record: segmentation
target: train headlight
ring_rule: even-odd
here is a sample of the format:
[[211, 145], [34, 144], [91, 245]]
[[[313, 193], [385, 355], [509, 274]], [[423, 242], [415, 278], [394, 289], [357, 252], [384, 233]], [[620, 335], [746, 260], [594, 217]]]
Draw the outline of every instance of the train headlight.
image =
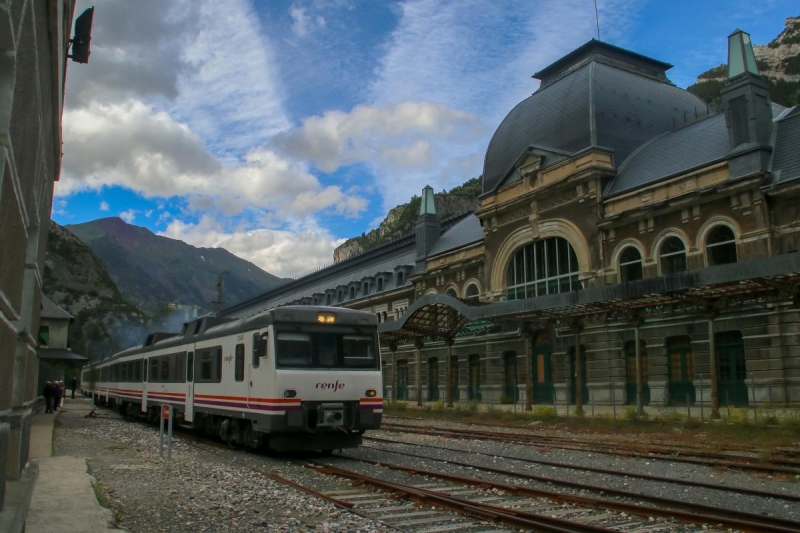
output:
[[298, 395], [297, 394], [296, 390], [292, 389], [286, 389], [283, 393], [284, 398], [290, 399], [294, 398]]
[[376, 390], [374, 390], [370, 389], [365, 392], [365, 396], [369, 398], [373, 398], [377, 396]]
[[320, 312], [317, 316], [317, 322], [323, 324], [334, 324], [336, 321], [336, 316], [334, 313], [326, 312]]

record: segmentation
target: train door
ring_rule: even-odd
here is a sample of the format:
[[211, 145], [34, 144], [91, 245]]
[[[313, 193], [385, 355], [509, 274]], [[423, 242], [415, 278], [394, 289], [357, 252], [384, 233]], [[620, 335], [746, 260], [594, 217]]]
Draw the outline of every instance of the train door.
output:
[[141, 412], [143, 413], [147, 412], [148, 408], [148, 377], [149, 367], [148, 360], [145, 356], [141, 361], [142, 369], [142, 393]]
[[190, 351], [187, 355], [186, 361], [187, 361], [185, 372], [186, 372], [186, 399], [184, 415], [184, 421], [193, 422], [194, 410], [194, 352]]
[[252, 341], [251, 364], [247, 365], [249, 372], [247, 379], [247, 403], [249, 408], [253, 408], [258, 407], [258, 400], [266, 391], [266, 377], [267, 373], [264, 367], [268, 351], [268, 332], [257, 332], [253, 334]]

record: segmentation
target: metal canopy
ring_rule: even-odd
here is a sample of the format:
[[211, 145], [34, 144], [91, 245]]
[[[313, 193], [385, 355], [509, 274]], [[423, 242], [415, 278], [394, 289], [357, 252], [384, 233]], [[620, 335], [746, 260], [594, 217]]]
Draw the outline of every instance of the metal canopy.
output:
[[614, 285], [587, 288], [583, 290], [525, 299], [478, 305], [472, 305], [453, 297], [438, 294], [425, 296], [413, 304], [399, 320], [378, 325], [382, 341], [414, 340], [427, 337], [451, 339], [470, 321], [513, 322], [546, 322], [558, 328], [579, 328], [590, 324], [617, 321], [629, 321], [686, 314], [713, 315], [724, 309], [752, 305], [764, 305], [790, 300], [800, 308], [800, 254], [793, 253], [732, 264], [713, 266], [675, 274]]

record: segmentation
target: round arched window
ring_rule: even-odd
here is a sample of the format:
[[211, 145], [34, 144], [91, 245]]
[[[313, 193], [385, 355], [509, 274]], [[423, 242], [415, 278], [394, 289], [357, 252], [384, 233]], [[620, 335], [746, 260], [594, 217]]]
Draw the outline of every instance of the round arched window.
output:
[[621, 281], [624, 282], [639, 280], [643, 278], [642, 269], [642, 259], [641, 254], [637, 248], [633, 246], [629, 246], [622, 251], [619, 261], [619, 269]]
[[709, 266], [732, 263], [737, 263], [737, 254], [735, 237], [733, 231], [727, 226], [721, 225], [712, 229], [707, 238], [706, 243], [707, 262]]
[[470, 284], [466, 290], [465, 298], [468, 300], [479, 300], [479, 290], [476, 284]]
[[445, 295], [450, 296], [454, 298], [457, 298], [457, 293], [455, 289], [451, 287], [452, 288], [448, 288], [445, 292]]
[[507, 299], [512, 300], [570, 291], [581, 289], [578, 272], [578, 263], [576, 255], [569, 243], [565, 239], [558, 237], [552, 237], [528, 244], [519, 249], [512, 257], [507, 267]]
[[666, 275], [686, 271], [686, 258], [685, 247], [682, 240], [675, 236], [666, 238], [660, 247], [660, 258], [661, 274]]

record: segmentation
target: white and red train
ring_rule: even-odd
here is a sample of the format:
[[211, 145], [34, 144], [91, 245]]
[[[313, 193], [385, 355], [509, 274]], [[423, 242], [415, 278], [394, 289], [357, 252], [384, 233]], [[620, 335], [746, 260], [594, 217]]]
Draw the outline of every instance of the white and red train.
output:
[[176, 419], [210, 434], [218, 435], [227, 442], [276, 450], [329, 450], [359, 446], [364, 430], [380, 428], [382, 416], [382, 379], [376, 318], [374, 314], [340, 308], [301, 306], [285, 306], [243, 319], [230, 319], [207, 317], [188, 323], [179, 334], [152, 333], [143, 345], [124, 350], [103, 361], [87, 365], [82, 371], [82, 386], [84, 393], [120, 409], [128, 415], [144, 415], [156, 420], [164, 404], [176, 410]]

